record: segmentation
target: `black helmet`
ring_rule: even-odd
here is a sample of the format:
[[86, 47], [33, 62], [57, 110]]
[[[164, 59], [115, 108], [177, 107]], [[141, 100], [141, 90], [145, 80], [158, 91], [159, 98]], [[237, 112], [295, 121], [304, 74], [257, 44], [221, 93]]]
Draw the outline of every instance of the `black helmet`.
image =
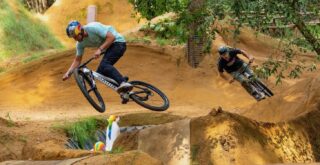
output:
[[219, 54], [222, 55], [226, 53], [227, 51], [228, 53], [228, 47], [226, 46], [220, 46], [218, 49]]

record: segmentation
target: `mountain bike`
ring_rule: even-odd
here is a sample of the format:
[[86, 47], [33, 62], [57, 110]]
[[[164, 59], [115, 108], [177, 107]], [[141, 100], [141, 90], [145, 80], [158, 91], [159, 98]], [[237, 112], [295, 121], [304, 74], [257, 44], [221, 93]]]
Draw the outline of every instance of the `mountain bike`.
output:
[[[251, 73], [246, 72], [247, 68], [250, 67], [251, 63], [250, 61], [245, 67], [241, 67], [239, 70], [240, 75], [241, 74], [247, 79], [248, 83], [252, 88], [252, 89], [260, 95], [262, 96], [262, 99], [256, 99], [258, 98], [254, 97], [257, 101], [259, 101], [266, 98], [264, 97], [266, 96], [270, 97], [274, 95], [272, 91], [255, 75], [249, 74]], [[235, 79], [234, 77], [233, 81]]]
[[[95, 58], [91, 58], [85, 62], [78, 67], [73, 71], [74, 77], [79, 87], [83, 94], [92, 106], [99, 112], [103, 113], [105, 110], [105, 104], [103, 99], [98, 89], [96, 84], [96, 80], [100, 81], [103, 84], [115, 91], [119, 85], [114, 79], [105, 76], [88, 68], [86, 65], [91, 62]], [[154, 86], [145, 82], [141, 81], [129, 81], [129, 82], [134, 88], [130, 91], [120, 94], [120, 98], [122, 99], [122, 104], [125, 104], [131, 100], [132, 100], [141, 106], [154, 111], [166, 111], [169, 107], [169, 100], [164, 93]], [[128, 82], [128, 77], [125, 77], [126, 82]]]

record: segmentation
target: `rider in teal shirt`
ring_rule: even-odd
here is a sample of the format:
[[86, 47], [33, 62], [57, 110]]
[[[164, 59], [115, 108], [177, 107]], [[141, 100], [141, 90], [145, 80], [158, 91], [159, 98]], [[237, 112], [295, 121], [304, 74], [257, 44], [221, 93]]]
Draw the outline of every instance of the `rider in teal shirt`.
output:
[[87, 33], [88, 33], [88, 37], [86, 37], [83, 41], [79, 42], [78, 41], [76, 45], [77, 51], [77, 56], [79, 56], [83, 55], [85, 46], [86, 47], [98, 47], [104, 43], [106, 37], [108, 32], [113, 33], [111, 34], [115, 36], [115, 38], [114, 42], [119, 42], [124, 43], [126, 42], [123, 36], [116, 31], [112, 26], [104, 25], [98, 22], [93, 22], [83, 26], [84, 31]]
[[105, 25], [98, 22], [93, 22], [83, 26], [77, 21], [71, 21], [66, 28], [66, 32], [69, 37], [77, 41], [76, 46], [76, 56], [72, 64], [68, 70], [63, 77], [63, 81], [69, 78], [73, 70], [80, 65], [84, 51], [86, 47], [96, 47], [98, 48], [94, 54], [94, 58], [98, 59], [102, 52], [105, 52], [103, 57], [97, 70], [97, 72], [102, 74], [115, 80], [119, 85], [117, 92], [121, 93], [129, 91], [132, 89], [132, 85], [126, 82], [124, 78], [117, 69], [113, 66], [123, 55], [126, 50], [126, 42], [123, 36], [116, 31], [112, 26]]

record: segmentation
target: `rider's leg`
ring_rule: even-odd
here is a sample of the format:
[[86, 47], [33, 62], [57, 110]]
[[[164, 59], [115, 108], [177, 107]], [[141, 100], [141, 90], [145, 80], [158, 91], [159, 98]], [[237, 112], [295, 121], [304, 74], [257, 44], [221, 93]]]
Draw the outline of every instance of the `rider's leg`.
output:
[[249, 64], [243, 63], [243, 66], [241, 66], [246, 68], [246, 70], [244, 72], [250, 75], [249, 78], [253, 77], [254, 75], [254, 74], [253, 70], [249, 67], [246, 66]]
[[244, 77], [245, 76], [241, 74], [237, 71], [229, 73], [239, 82], [240, 82], [243, 88], [251, 95], [255, 95], [255, 91], [256, 92], [253, 88], [249, 83], [247, 79]]
[[132, 88], [131, 84], [125, 82], [125, 80], [119, 71], [113, 66], [123, 55], [126, 50], [126, 43], [113, 43], [107, 50], [103, 57], [97, 70], [97, 72], [102, 74], [113, 79], [120, 85], [119, 88], [120, 90], [120, 87], [127, 88]]

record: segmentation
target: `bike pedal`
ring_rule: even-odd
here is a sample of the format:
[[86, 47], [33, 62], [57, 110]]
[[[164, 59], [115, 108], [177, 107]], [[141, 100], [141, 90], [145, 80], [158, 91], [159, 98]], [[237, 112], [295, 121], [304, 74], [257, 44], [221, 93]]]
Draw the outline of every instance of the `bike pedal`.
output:
[[125, 76], [123, 77], [125, 80], [125, 82], [128, 82], [129, 78], [130, 77]]
[[121, 103], [123, 104], [127, 104], [127, 103], [129, 100], [127, 95], [122, 93], [120, 95], [121, 100], [122, 99]]
[[122, 99], [122, 103], [121, 101], [122, 104], [127, 104], [129, 100], [130, 99]]

